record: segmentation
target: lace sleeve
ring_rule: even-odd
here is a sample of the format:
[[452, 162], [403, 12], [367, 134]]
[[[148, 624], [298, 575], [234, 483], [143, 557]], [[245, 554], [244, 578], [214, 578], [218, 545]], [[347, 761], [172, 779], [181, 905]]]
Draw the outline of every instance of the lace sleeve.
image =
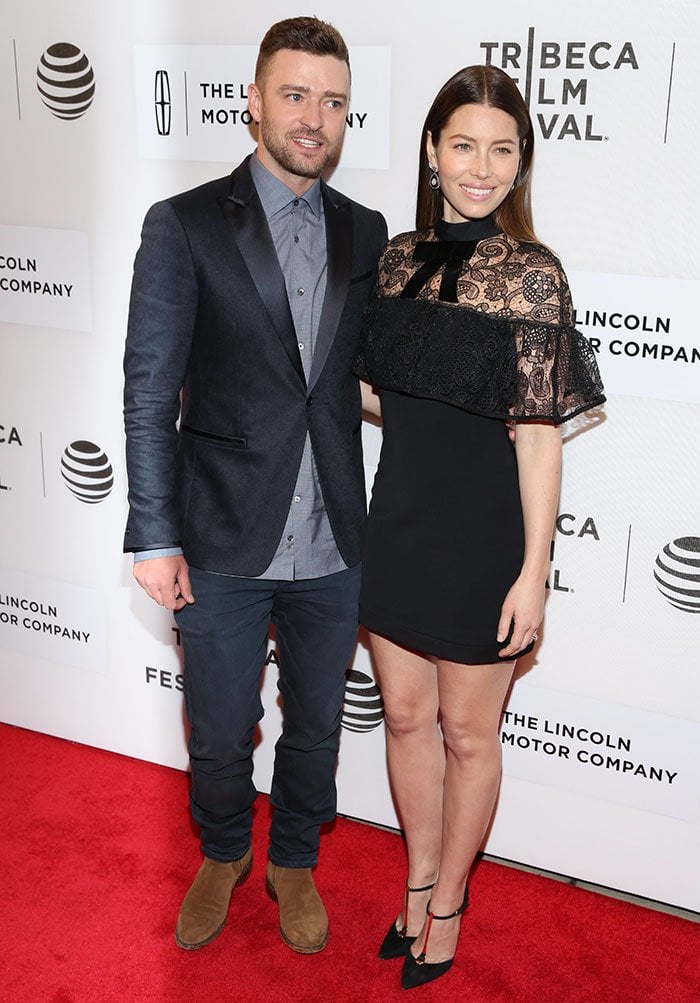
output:
[[559, 324], [553, 327], [530, 323], [517, 325], [515, 330], [518, 377], [518, 396], [514, 404], [514, 417], [541, 417], [558, 423], [568, 420], [583, 411], [604, 402], [603, 388], [594, 351], [588, 341], [574, 326], [574, 311], [567, 277], [558, 259], [551, 255], [551, 280], [555, 285], [555, 294], [559, 302]]
[[583, 335], [572, 326], [552, 327], [523, 322], [516, 325], [515, 336], [517, 376], [517, 391], [511, 413], [514, 419], [548, 420], [559, 424], [588, 409], [604, 402], [603, 387], [593, 349]]

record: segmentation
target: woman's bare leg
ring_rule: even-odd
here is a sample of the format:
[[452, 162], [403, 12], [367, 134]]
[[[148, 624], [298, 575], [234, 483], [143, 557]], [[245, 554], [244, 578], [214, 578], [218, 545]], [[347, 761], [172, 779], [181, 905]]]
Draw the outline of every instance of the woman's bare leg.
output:
[[[405, 833], [408, 855], [408, 885], [413, 888], [420, 888], [435, 881], [440, 864], [440, 851], [443, 835], [442, 815], [443, 783], [445, 771], [445, 750], [438, 724], [438, 694], [437, 671], [434, 661], [398, 645], [378, 635], [370, 634], [370, 641], [385, 711], [387, 757], [391, 786], [401, 824]], [[430, 896], [429, 892], [408, 895], [407, 936], [415, 936], [421, 928]]]
[[[514, 662], [471, 666], [439, 660], [437, 664], [437, 679], [442, 730], [446, 751], [446, 766], [444, 780], [439, 878], [432, 894], [431, 909], [435, 915], [450, 915], [461, 905], [470, 868], [481, 844], [493, 811], [501, 776], [501, 749], [498, 730], [503, 705], [512, 677]], [[460, 921], [456, 919], [432, 924], [425, 960], [432, 964], [454, 957]], [[412, 947], [415, 956], [423, 950], [425, 934], [423, 930]]]

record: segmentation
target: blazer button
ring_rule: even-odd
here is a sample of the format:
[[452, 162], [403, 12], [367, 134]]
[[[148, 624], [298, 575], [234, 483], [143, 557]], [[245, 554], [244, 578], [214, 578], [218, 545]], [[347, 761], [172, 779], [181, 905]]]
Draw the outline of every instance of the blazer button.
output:
[[308, 396], [306, 400], [306, 406], [307, 408], [311, 406], [312, 404], [313, 398], [312, 396]]

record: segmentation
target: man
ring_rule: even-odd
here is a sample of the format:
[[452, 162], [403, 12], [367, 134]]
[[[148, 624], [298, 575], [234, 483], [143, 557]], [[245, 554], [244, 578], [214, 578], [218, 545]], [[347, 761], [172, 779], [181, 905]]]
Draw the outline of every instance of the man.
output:
[[258, 689], [271, 621], [276, 625], [284, 722], [276, 753], [270, 800], [274, 808], [266, 880], [268, 892], [279, 904], [281, 938], [295, 951], [312, 954], [326, 946], [329, 922], [310, 873], [317, 860], [320, 825], [335, 816], [334, 780], [345, 672], [355, 643], [361, 533], [365, 516], [359, 386], [350, 369], [386, 228], [382, 216], [347, 199], [320, 180], [323, 170], [337, 158], [343, 138], [350, 88], [349, 52], [337, 30], [316, 18], [300, 17], [274, 24], [263, 40], [247, 102], [259, 129], [258, 149], [230, 175], [155, 205], [147, 215], [135, 264], [125, 362], [125, 416], [130, 509], [124, 548], [135, 553], [134, 577], [158, 604], [175, 611], [185, 653], [185, 701], [191, 726], [192, 814], [200, 829], [204, 860], [177, 916], [176, 941], [184, 949], [202, 948], [223, 929], [232, 892], [251, 872], [252, 733], [263, 712]]

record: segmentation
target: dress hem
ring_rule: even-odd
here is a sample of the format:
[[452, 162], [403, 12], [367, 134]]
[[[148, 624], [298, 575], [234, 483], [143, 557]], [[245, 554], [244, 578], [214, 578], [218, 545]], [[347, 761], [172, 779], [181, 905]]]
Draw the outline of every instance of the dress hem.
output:
[[377, 634], [399, 645], [427, 655], [467, 665], [507, 663], [532, 652], [534, 646], [534, 642], [511, 656], [501, 658], [497, 652], [507, 644], [508, 640], [491, 644], [466, 644], [432, 636], [393, 621], [384, 614], [369, 610], [360, 603], [359, 612], [359, 623], [373, 633]]

